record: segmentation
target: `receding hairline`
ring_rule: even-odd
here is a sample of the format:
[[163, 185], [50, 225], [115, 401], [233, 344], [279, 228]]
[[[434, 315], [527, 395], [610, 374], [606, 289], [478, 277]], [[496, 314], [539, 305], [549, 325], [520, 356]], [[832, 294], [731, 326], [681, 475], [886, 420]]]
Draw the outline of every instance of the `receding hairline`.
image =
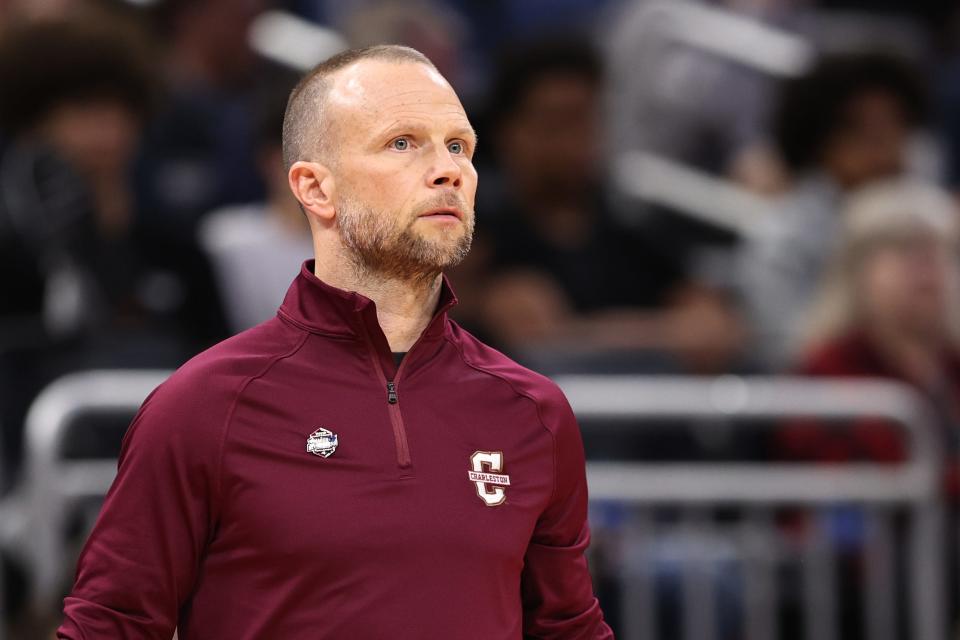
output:
[[337, 54], [322, 62], [305, 74], [290, 93], [284, 117], [282, 139], [283, 159], [287, 170], [296, 161], [320, 157], [327, 159], [331, 150], [325, 113], [331, 85], [331, 75], [364, 60], [418, 64], [422, 64], [437, 72], [437, 68], [428, 57], [415, 49], [400, 45], [387, 44], [347, 50]]

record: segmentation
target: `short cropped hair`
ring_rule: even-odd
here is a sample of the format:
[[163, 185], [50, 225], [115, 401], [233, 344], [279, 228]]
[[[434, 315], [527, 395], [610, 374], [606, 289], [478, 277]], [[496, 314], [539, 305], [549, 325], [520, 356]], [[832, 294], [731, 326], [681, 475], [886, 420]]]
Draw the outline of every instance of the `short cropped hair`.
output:
[[424, 64], [435, 70], [435, 65], [423, 54], [410, 47], [388, 44], [343, 51], [329, 58], [315, 67], [302, 78], [290, 93], [284, 116], [282, 131], [283, 161], [288, 170], [295, 161], [321, 157], [327, 162], [333, 150], [329, 134], [330, 128], [325, 114], [327, 98], [330, 88], [329, 78], [331, 74], [361, 60], [372, 59], [394, 62], [406, 62]]

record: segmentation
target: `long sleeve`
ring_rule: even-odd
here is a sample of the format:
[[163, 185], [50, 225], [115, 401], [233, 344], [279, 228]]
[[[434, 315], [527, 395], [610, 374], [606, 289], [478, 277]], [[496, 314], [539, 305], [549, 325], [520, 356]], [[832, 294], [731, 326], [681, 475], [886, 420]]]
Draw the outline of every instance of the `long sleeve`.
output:
[[578, 425], [566, 400], [557, 389], [553, 398], [541, 405], [541, 417], [554, 437], [554, 490], [549, 504], [539, 519], [525, 555], [521, 584], [524, 614], [523, 630], [524, 638], [576, 640], [600, 640], [614, 637], [603, 619], [603, 615], [593, 591], [591, 579], [584, 554], [589, 544], [589, 529], [587, 521], [587, 490], [583, 447]]
[[[125, 436], [118, 465], [118, 474], [104, 502], [99, 518], [80, 556], [74, 588], [64, 604], [64, 620], [56, 635], [60, 639], [125, 638], [171, 640], [177, 624], [178, 611], [193, 589], [204, 548], [214, 528], [219, 454], [226, 410], [209, 387], [178, 373], [147, 397]], [[199, 401], [199, 389], [204, 389], [203, 402]]]

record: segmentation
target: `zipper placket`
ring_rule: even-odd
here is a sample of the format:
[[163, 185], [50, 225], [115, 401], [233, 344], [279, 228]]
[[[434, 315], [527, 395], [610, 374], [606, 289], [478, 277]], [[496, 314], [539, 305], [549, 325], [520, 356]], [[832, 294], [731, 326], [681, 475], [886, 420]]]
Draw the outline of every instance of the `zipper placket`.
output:
[[396, 389], [400, 374], [413, 346], [400, 363], [393, 379], [386, 382], [388, 408], [394, 433], [397, 451], [397, 462], [401, 469], [409, 470], [412, 466], [412, 461], [405, 427], [399, 404], [399, 396]]
[[412, 465], [405, 429], [399, 407], [399, 398], [396, 392], [396, 380], [399, 376], [400, 369], [399, 367], [393, 381], [387, 379], [379, 354], [366, 327], [364, 327], [369, 354], [374, 362], [376, 372], [383, 388], [386, 389], [387, 397], [388, 413], [390, 420], [396, 448], [397, 464], [401, 469], [408, 470]]
[[438, 318], [452, 305], [448, 303], [436, 313], [430, 323], [413, 345], [401, 361], [392, 380], [387, 379], [380, 356], [376, 348], [368, 327], [363, 322], [363, 327], [366, 334], [366, 341], [378, 375], [386, 390], [388, 409], [396, 447], [398, 466], [408, 473], [412, 467], [412, 461], [405, 427], [400, 407], [399, 395], [397, 387], [410, 356], [417, 348]]

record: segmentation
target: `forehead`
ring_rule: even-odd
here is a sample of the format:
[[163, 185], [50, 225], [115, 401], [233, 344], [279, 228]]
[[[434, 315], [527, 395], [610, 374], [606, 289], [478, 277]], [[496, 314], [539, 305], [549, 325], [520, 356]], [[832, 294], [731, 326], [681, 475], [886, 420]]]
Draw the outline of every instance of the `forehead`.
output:
[[330, 106], [336, 109], [340, 118], [348, 119], [373, 120], [402, 119], [407, 118], [467, 122], [467, 117], [457, 95], [447, 81], [434, 69], [424, 64], [406, 61], [361, 60], [337, 72], [333, 76], [328, 98]]

